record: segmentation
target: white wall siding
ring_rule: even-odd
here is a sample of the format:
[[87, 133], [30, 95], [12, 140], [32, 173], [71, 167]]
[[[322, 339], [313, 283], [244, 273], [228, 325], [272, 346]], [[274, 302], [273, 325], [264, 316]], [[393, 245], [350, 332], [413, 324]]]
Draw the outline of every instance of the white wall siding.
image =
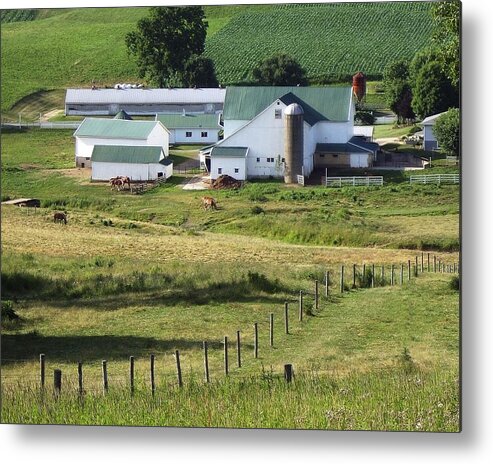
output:
[[112, 163], [99, 162], [92, 162], [92, 180], [108, 180], [112, 177], [121, 176], [128, 176], [133, 181], [141, 181], [154, 180], [158, 177], [158, 173], [162, 171], [163, 175], [167, 173], [166, 178], [171, 177], [172, 173], [172, 165], [166, 166], [159, 164]]
[[248, 120], [225, 120], [224, 123], [224, 138], [226, 138], [233, 134], [235, 132], [249, 122]]
[[146, 140], [115, 139], [105, 138], [82, 138], [76, 137], [76, 156], [88, 157], [92, 157], [92, 152], [95, 145], [111, 145], [134, 146], [146, 146], [148, 145]]
[[153, 146], [162, 146], [165, 157], [169, 156], [169, 134], [162, 124], [157, 123], [147, 138], [146, 145]]
[[353, 136], [354, 126], [350, 121], [346, 122], [333, 122], [319, 121], [314, 127], [316, 133], [315, 138], [316, 136], [317, 143], [345, 143]]
[[[185, 143], [202, 144], [206, 145], [216, 143], [219, 139], [219, 129], [195, 128], [191, 129], [173, 129], [174, 135], [174, 142], [169, 142], [178, 144]], [[187, 132], [191, 133], [191, 137], [187, 137]], [[203, 137], [201, 133], [207, 133], [207, 136]]]
[[228, 175], [238, 180], [245, 180], [247, 176], [246, 163], [246, 158], [240, 157], [211, 157], [211, 179], [217, 179], [221, 175]]
[[232, 146], [243, 147], [248, 147], [249, 151], [247, 157], [247, 177], [266, 177], [270, 176], [279, 177], [283, 176], [283, 170], [279, 168], [279, 160], [284, 157], [284, 117], [278, 118], [275, 117], [275, 109], [280, 109], [283, 111], [286, 106], [280, 101], [278, 105], [276, 101], [249, 123], [242, 128], [242, 130], [235, 133], [220, 143], [224, 147]]
[[351, 153], [350, 156], [350, 167], [353, 168], [366, 168], [371, 166], [371, 161], [372, 155], [370, 154], [359, 154]]

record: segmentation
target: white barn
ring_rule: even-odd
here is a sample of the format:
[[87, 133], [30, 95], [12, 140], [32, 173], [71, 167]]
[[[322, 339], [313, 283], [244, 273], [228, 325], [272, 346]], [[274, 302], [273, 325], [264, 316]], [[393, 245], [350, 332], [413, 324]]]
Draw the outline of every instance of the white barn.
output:
[[75, 140], [75, 162], [77, 167], [90, 167], [93, 149], [97, 145], [136, 146], [157, 146], [162, 148], [165, 157], [169, 156], [169, 131], [158, 121], [141, 121], [117, 119], [91, 118], [85, 118], [74, 134]]
[[437, 119], [442, 115], [446, 113], [443, 112], [438, 114], [437, 114], [426, 117], [421, 123], [423, 127], [423, 149], [427, 151], [437, 150], [439, 148], [437, 140], [433, 132], [433, 128]]
[[222, 112], [226, 90], [219, 88], [182, 88], [160, 89], [67, 89], [65, 101], [65, 115], [90, 115], [94, 116], [109, 115], [115, 115], [122, 109], [130, 115], [154, 115], [158, 113], [180, 114], [184, 111], [190, 114], [214, 114]]
[[162, 123], [168, 130], [170, 134], [169, 139], [169, 144], [213, 144], [219, 141], [219, 137], [222, 127], [219, 123], [221, 114], [184, 114], [179, 115], [169, 114], [156, 114], [156, 120]]
[[[285, 154], [286, 109], [291, 105], [299, 105], [303, 111], [302, 174], [308, 176], [317, 168], [350, 167], [370, 167], [375, 159], [378, 145], [366, 143], [362, 138], [354, 136], [354, 106], [352, 87], [227, 87], [224, 110], [224, 138], [214, 146], [235, 148], [235, 155], [240, 148], [245, 152], [246, 166], [245, 177], [234, 177], [241, 180], [248, 178], [265, 177], [283, 177], [286, 165]], [[233, 156], [229, 158], [225, 155], [221, 155], [221, 165], [214, 161], [214, 150], [202, 155], [213, 179], [217, 178], [227, 167], [239, 162]]]
[[173, 163], [164, 153], [162, 147], [156, 146], [127, 146], [105, 145], [96, 145], [93, 150], [92, 159], [92, 172], [91, 179], [97, 181], [105, 181], [117, 176], [127, 176], [133, 181], [152, 181], [161, 178], [167, 179], [173, 175]]

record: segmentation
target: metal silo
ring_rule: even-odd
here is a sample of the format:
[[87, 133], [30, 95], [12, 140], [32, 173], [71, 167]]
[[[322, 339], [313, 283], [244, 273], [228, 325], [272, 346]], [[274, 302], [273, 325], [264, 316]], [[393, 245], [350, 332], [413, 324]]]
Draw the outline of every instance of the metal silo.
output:
[[284, 177], [285, 183], [297, 183], [297, 175], [302, 175], [303, 171], [303, 130], [304, 112], [302, 107], [298, 103], [293, 103], [285, 108], [284, 112], [285, 118], [284, 148], [285, 168]]
[[364, 97], [366, 93], [366, 76], [361, 72], [359, 72], [353, 76], [352, 81], [353, 92], [356, 97], [358, 102], [362, 102], [361, 101]]

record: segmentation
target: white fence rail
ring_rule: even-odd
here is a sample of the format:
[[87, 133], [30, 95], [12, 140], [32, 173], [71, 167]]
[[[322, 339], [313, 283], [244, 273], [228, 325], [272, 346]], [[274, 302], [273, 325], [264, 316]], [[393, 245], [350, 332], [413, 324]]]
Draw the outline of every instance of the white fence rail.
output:
[[460, 178], [459, 174], [436, 174], [434, 175], [426, 175], [410, 176], [410, 184], [416, 183], [421, 184], [460, 184]]
[[360, 177], [322, 177], [322, 185], [329, 187], [356, 186], [383, 186], [383, 176], [362, 176]]
[[12, 122], [2, 121], [1, 126], [8, 128], [8, 127], [15, 128], [29, 128], [33, 127], [45, 129], [77, 129], [81, 123], [81, 121], [77, 122], [16, 122]]

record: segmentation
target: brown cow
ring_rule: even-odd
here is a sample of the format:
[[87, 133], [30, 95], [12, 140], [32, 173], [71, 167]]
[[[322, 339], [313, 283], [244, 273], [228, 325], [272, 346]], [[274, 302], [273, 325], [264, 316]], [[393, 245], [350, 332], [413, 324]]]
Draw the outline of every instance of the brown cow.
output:
[[202, 197], [202, 203], [204, 207], [205, 210], [212, 209], [216, 210], [218, 209], [217, 206], [215, 199], [209, 196], [204, 196], [206, 197]]
[[56, 212], [55, 214], [54, 212], [54, 222], [62, 222], [65, 224], [67, 224], [67, 217], [65, 213], [60, 212]]

